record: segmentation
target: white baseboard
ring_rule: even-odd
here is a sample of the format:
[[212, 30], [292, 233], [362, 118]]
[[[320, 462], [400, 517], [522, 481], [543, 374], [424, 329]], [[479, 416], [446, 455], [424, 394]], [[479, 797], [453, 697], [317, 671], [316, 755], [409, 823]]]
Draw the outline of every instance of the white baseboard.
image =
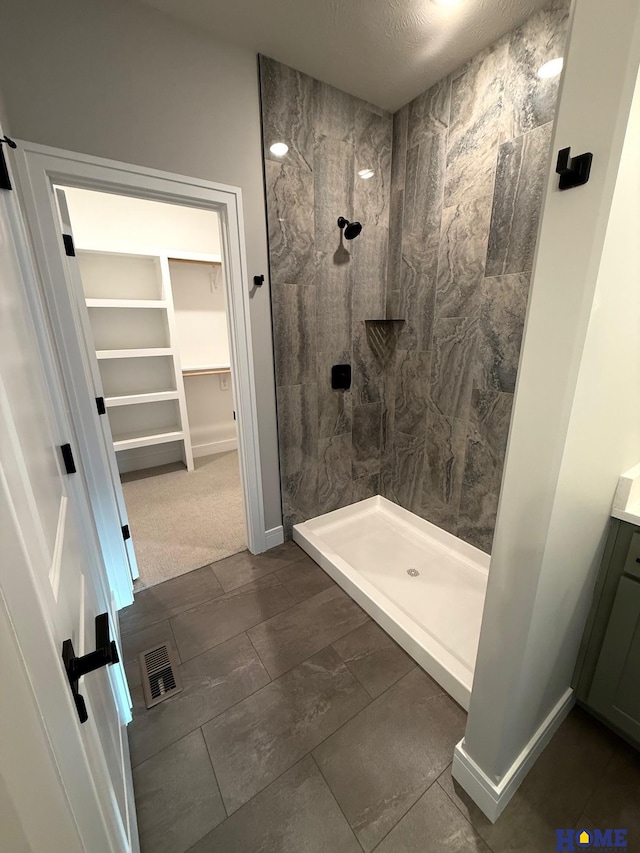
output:
[[460, 741], [455, 748], [452, 769], [452, 776], [465, 790], [492, 823], [496, 821], [511, 799], [535, 762], [571, 709], [574, 703], [573, 690], [569, 687], [531, 738], [516, 760], [498, 783], [493, 782], [466, 752], [464, 740]]
[[267, 550], [283, 543], [284, 541], [284, 530], [283, 525], [270, 529], [265, 532], [266, 544], [266, 548]]
[[194, 458], [217, 454], [234, 450], [237, 450], [238, 446], [237, 438], [235, 438], [210, 442], [198, 445], [192, 445], [192, 452]]

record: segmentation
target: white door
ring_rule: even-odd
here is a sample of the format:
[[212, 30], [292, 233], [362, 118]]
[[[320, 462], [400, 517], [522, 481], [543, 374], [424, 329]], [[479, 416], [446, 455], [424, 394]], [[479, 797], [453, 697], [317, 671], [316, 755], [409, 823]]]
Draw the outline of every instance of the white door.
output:
[[[96, 650], [96, 615], [107, 613], [111, 640], [119, 647], [117, 615], [89, 506], [82, 462], [67, 414], [68, 408], [39, 300], [37, 283], [14, 190], [0, 190], [0, 542], [0, 588], [32, 687], [78, 840], [77, 849], [89, 853], [118, 853], [138, 850], [126, 727], [130, 717], [130, 699], [121, 662], [116, 662], [85, 675], [78, 684], [86, 706], [87, 720], [81, 723], [62, 659], [63, 642], [70, 639], [77, 657]], [[68, 474], [60, 447], [69, 443], [78, 472]]]
[[[106, 412], [103, 408], [99, 416], [106, 457], [108, 461], [111, 476], [109, 485], [113, 491], [113, 496], [116, 504], [132, 580], [140, 577], [132, 539], [129, 530], [128, 517], [115, 453], [113, 449], [113, 440], [109, 420]], [[67, 265], [72, 294], [76, 301], [77, 315], [81, 324], [86, 357], [85, 362], [89, 367], [91, 375], [87, 379], [95, 398], [104, 400], [102, 381], [95, 353], [95, 347], [84, 300], [84, 294], [79, 266], [75, 254], [67, 255]], [[73, 247], [73, 235], [70, 216], [64, 190], [56, 187], [55, 193], [62, 234], [64, 239], [70, 238]]]

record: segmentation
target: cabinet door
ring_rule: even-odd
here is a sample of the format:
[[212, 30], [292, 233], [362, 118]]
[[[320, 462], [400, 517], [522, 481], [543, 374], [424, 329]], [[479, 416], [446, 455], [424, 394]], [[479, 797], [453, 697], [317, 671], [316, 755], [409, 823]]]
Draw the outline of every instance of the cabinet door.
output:
[[588, 703], [595, 711], [640, 745], [640, 581], [624, 576], [620, 581], [592, 684]]

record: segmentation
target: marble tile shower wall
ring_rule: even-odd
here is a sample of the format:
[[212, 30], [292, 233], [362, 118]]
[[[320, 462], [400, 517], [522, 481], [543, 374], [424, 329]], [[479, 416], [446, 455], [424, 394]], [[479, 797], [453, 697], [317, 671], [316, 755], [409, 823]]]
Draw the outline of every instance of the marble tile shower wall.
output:
[[[545, 61], [562, 55], [568, 14], [566, 0], [559, 0], [392, 115], [270, 59], [261, 58], [261, 86], [283, 506], [287, 535], [297, 522], [378, 493], [489, 552], [491, 548], [559, 79], [540, 80], [535, 72]], [[330, 390], [330, 365], [351, 362], [354, 382], [349, 393]], [[340, 215], [361, 220], [365, 228], [354, 243], [342, 243], [335, 219]], [[274, 157], [268, 147], [278, 140], [290, 146], [285, 157]], [[364, 323], [384, 316], [403, 319], [402, 323]], [[362, 181], [357, 171], [371, 167], [375, 177]]]
[[387, 315], [407, 318], [397, 338], [393, 375], [387, 376], [380, 493], [486, 551], [491, 549], [533, 258], [550, 146], [558, 78], [541, 80], [535, 72], [547, 61], [563, 54], [568, 14], [564, 1], [535, 14], [524, 24], [394, 114]]
[[[381, 458], [381, 433], [387, 350], [370, 346], [365, 320], [384, 317], [387, 261], [393, 115], [263, 56], [260, 61], [264, 145], [281, 472], [285, 529], [288, 536], [293, 524], [378, 493]], [[353, 381], [350, 392], [331, 390], [330, 368], [337, 363], [352, 363]], [[363, 233], [352, 243], [342, 241], [337, 224], [338, 215], [363, 222]], [[268, 148], [275, 142], [285, 142], [290, 148], [284, 157], [275, 157]], [[369, 181], [359, 178], [357, 172], [368, 167], [375, 172]]]

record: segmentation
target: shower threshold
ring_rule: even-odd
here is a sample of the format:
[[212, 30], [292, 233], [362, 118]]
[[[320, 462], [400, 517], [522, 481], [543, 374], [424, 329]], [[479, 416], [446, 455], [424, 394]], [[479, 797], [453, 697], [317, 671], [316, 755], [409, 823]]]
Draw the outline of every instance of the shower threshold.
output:
[[466, 710], [469, 705], [490, 561], [489, 555], [384, 498], [376, 496], [293, 526], [293, 538], [348, 594], [404, 648], [427, 673]]

